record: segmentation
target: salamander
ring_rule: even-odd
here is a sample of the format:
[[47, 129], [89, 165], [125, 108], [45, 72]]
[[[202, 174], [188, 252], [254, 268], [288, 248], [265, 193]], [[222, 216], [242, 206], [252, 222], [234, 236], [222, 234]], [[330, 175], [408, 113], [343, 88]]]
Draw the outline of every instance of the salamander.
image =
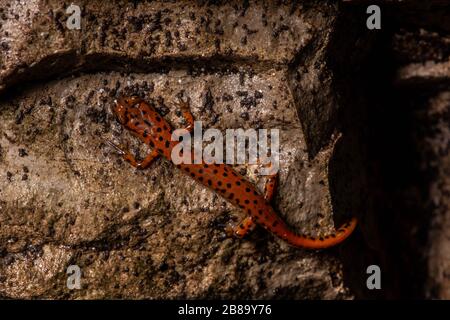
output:
[[[300, 234], [293, 231], [286, 224], [276, 213], [270, 203], [276, 189], [277, 175], [268, 176], [263, 195], [256, 187], [227, 164], [217, 163], [209, 164], [203, 162], [199, 164], [193, 163], [180, 163], [175, 166], [204, 186], [212, 190], [232, 204], [245, 212], [246, 216], [239, 224], [228, 230], [237, 237], [244, 237], [256, 223], [293, 246], [310, 249], [320, 249], [337, 245], [350, 236], [357, 224], [357, 218], [352, 218], [333, 233], [325, 236], [315, 237]], [[172, 140], [172, 128], [166, 120], [148, 103], [142, 99], [135, 97], [121, 97], [114, 101], [112, 109], [119, 122], [135, 136], [150, 147], [151, 151], [142, 161], [138, 161], [129, 151], [108, 141], [120, 154], [123, 158], [136, 168], [143, 169], [147, 168], [159, 155], [172, 162], [172, 150], [180, 142]], [[189, 103], [180, 99], [177, 105], [181, 110], [187, 124], [186, 131], [192, 132], [194, 125], [194, 118], [189, 109]]]

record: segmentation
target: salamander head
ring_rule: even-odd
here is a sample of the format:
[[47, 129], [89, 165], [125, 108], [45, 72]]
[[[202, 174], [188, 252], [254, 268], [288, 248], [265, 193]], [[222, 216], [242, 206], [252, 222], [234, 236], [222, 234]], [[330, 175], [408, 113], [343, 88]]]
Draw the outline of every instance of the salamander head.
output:
[[119, 122], [126, 128], [144, 139], [151, 135], [158, 138], [158, 141], [163, 141], [165, 142], [171, 134], [171, 130], [170, 126], [157, 112], [152, 105], [151, 105], [137, 97], [119, 97], [115, 102], [112, 108], [113, 113], [115, 114]]
[[135, 98], [129, 98], [119, 97], [116, 101], [115, 99], [112, 109], [118, 120], [122, 125], [129, 125], [132, 120], [141, 116], [139, 109], [135, 107], [136, 102]]

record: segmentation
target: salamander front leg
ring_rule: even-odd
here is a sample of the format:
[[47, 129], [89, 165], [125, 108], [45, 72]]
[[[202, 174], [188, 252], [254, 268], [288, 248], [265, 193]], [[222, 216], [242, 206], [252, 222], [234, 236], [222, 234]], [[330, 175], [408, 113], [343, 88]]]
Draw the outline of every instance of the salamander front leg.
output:
[[149, 167], [152, 162], [156, 159], [159, 154], [156, 150], [152, 150], [142, 161], [137, 161], [135, 157], [129, 151], [122, 148], [107, 140], [106, 142], [115, 149], [117, 150], [120, 155], [122, 155], [123, 159], [130, 163], [132, 166], [138, 169], [145, 169]]
[[194, 118], [190, 110], [190, 107], [189, 98], [187, 102], [182, 100], [180, 97], [179, 102], [176, 103], [176, 105], [181, 109], [182, 113], [182, 114], [188, 125], [187, 126], [185, 129], [189, 132], [192, 132], [194, 128]]

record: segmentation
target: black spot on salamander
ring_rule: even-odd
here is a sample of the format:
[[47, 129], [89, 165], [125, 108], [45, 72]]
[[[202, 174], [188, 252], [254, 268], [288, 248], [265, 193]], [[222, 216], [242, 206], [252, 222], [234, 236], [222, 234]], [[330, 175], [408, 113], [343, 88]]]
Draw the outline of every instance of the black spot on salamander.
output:
[[149, 120], [144, 119], [144, 121], [143, 119], [144, 123], [148, 125], [148, 126], [152, 126], [151, 122], [147, 121]]
[[231, 172], [233, 176], [237, 176], [237, 174], [233, 171]]
[[320, 242], [321, 241], [324, 241], [324, 238], [323, 237], [319, 237]]
[[263, 211], [262, 210], [258, 210], [258, 214], [261, 215], [263, 214]]
[[240, 181], [236, 181], [236, 185], [240, 186], [241, 184], [241, 182]]
[[247, 209], [247, 213], [250, 214], [252, 213], [251, 209]]
[[213, 171], [214, 174], [217, 174], [218, 172], [217, 168], [216, 170], [215, 168]]
[[231, 183], [228, 183], [226, 184], [227, 188], [231, 188]]
[[242, 205], [240, 205], [238, 206], [242, 209], [244, 209], [246, 208]]
[[221, 186], [222, 185], [222, 181], [218, 181], [218, 185]]
[[257, 191], [253, 191], [253, 193], [256, 197], [257, 196], [259, 195]]
[[209, 167], [208, 164], [204, 164], [204, 168], [208, 168]]
[[149, 141], [151, 142], [149, 143], [151, 147], [155, 147], [154, 142], [153, 141]]
[[228, 197], [230, 200], [234, 198], [234, 193], [230, 193], [229, 197]]
[[168, 130], [168, 127], [165, 125], [163, 126], [164, 130]]
[[223, 174], [224, 177], [227, 177], [228, 175], [225, 171]]
[[221, 165], [217, 164], [214, 164], [214, 166], [219, 167]]
[[187, 167], [185, 167], [184, 170], [189, 173], [190, 171], [191, 170]]
[[212, 185], [212, 181], [210, 180], [207, 181], [207, 182], [210, 187]]
[[254, 201], [253, 199], [253, 203], [256, 204], [259, 202], [255, 199]]
[[240, 229], [244, 229], [244, 225], [242, 224], [240, 224], [239, 227]]
[[161, 120], [162, 119], [158, 116], [157, 115], [156, 119], [159, 123]]
[[170, 144], [170, 142], [168, 141], [165, 142], [165, 147], [168, 148], [169, 148]]
[[161, 132], [162, 130], [159, 126], [157, 129], [157, 132]]
[[195, 178], [193, 177], [195, 177], [195, 173], [191, 173], [191, 175], [190, 173], [191, 177]]
[[157, 151], [158, 152], [162, 154], [165, 152], [163, 150], [158, 148]]
[[247, 187], [245, 190], [246, 192], [250, 192], [251, 191], [250, 188]]
[[199, 174], [203, 174], [203, 169], [199, 169], [198, 173], [199, 171]]
[[249, 204], [249, 200], [247, 199], [246, 198], [244, 202], [247, 204]]
[[159, 141], [163, 141], [163, 137], [161, 135], [158, 139]]
[[148, 135], [148, 132], [149, 131], [145, 130], [143, 132], [143, 136], [145, 139]]
[[198, 179], [201, 183], [203, 181], [203, 177], [199, 176], [201, 177], [198, 177]]

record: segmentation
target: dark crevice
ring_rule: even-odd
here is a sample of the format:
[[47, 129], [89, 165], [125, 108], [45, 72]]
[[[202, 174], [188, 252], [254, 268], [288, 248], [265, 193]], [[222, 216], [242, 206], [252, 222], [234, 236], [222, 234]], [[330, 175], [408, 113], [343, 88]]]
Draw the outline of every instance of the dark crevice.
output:
[[273, 61], [269, 61], [259, 60], [254, 57], [246, 57], [229, 55], [227, 56], [220, 55], [208, 57], [190, 56], [179, 58], [174, 58], [168, 57], [164, 58], [146, 59], [130, 58], [124, 55], [94, 54], [82, 55], [73, 50], [68, 52], [51, 55], [29, 66], [16, 67], [13, 71], [2, 79], [3, 87], [0, 85], [0, 97], [8, 92], [8, 89], [21, 88], [35, 82], [41, 83], [83, 73], [92, 73], [104, 71], [113, 71], [129, 73], [165, 73], [175, 69], [184, 69], [199, 73], [209, 73], [220, 72], [225, 73], [234, 72], [236, 73], [244, 71], [255, 73], [272, 69], [286, 68], [284, 64]]
[[[397, 72], [404, 62], [399, 60], [393, 45], [393, 38], [403, 28], [407, 28], [412, 20], [423, 23], [422, 27], [434, 29], [422, 17], [430, 15], [431, 11], [421, 12], [415, 6], [382, 5], [383, 19], [382, 30], [370, 31], [365, 28], [365, 5], [344, 5], [334, 40], [334, 50], [340, 55], [330, 55], [330, 65], [335, 76], [335, 90], [340, 93], [341, 110], [338, 122], [344, 135], [337, 145], [330, 166], [330, 181], [333, 205], [337, 216], [352, 213], [360, 219], [359, 229], [343, 251], [347, 283], [358, 298], [381, 299], [403, 298], [418, 299], [425, 297], [425, 287], [429, 273], [427, 262], [428, 234], [433, 210], [430, 206], [430, 185], [434, 178], [433, 170], [423, 170], [423, 165], [433, 160], [434, 155], [425, 154], [421, 144], [433, 129], [426, 117], [418, 117], [418, 110], [426, 110], [428, 99], [446, 87], [445, 82], [423, 79], [414, 85], [406, 84], [397, 78]], [[366, 268], [373, 263], [380, 266], [382, 274], [382, 290], [368, 290], [366, 286]]]

